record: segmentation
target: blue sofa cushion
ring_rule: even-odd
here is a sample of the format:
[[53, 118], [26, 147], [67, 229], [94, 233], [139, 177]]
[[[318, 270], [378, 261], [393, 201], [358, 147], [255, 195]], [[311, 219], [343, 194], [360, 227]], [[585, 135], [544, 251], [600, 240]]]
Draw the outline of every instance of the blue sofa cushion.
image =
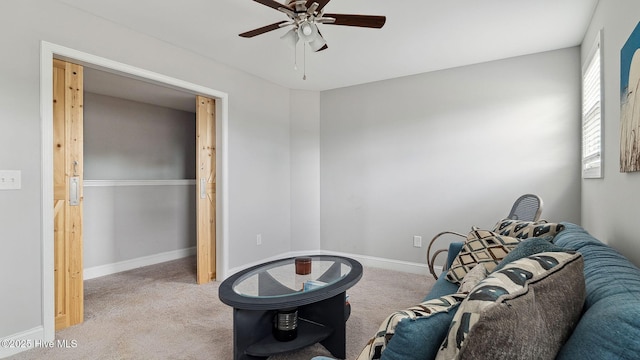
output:
[[459, 285], [451, 282], [447, 280], [445, 276], [440, 276], [423, 301], [426, 301], [439, 298], [443, 296], [455, 293], [458, 291]]
[[557, 359], [638, 359], [640, 352], [640, 295], [640, 270], [612, 248], [596, 239], [578, 225], [567, 223], [562, 223], [566, 228], [553, 239], [556, 245], [579, 252], [583, 255], [586, 292], [586, 298], [581, 319], [573, 333], [558, 355]]
[[628, 303], [624, 296], [614, 296], [607, 300], [599, 302], [590, 308], [583, 315], [572, 335], [563, 347], [556, 358], [560, 360], [590, 360], [612, 359], [621, 360], [637, 360], [640, 355], [640, 344], [638, 340], [640, 335], [639, 325], [640, 313], [640, 305], [637, 301], [633, 303]]
[[449, 246], [447, 256], [447, 267], [450, 267], [454, 260], [455, 259], [462, 248], [464, 244], [465, 243], [461, 241], [459, 242], [453, 242], [449, 244]]
[[[457, 292], [459, 285], [452, 283], [446, 279], [445, 272], [438, 278], [438, 279], [427, 295], [422, 301], [427, 301], [432, 299], [436, 299], [443, 296], [455, 293]], [[453, 242], [449, 244], [447, 259], [447, 267], [449, 267], [453, 262], [462, 248], [464, 244], [463, 242]]]

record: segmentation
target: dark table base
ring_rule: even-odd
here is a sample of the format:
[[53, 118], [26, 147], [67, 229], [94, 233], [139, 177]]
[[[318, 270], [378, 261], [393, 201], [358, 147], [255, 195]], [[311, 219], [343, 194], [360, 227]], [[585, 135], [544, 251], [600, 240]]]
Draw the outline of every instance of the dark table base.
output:
[[319, 342], [336, 358], [346, 359], [346, 322], [350, 309], [345, 309], [346, 292], [343, 292], [331, 298], [314, 303], [298, 307], [298, 334], [296, 339], [284, 342], [276, 340], [272, 333], [274, 316], [278, 312], [274, 310], [247, 310], [234, 308], [234, 360], [266, 359], [271, 355], [300, 349]]

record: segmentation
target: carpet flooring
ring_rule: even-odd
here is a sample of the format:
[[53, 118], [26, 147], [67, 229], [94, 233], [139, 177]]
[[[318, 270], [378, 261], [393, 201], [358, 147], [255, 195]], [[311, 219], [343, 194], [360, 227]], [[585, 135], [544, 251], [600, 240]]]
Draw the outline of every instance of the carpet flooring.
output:
[[[195, 256], [182, 259], [145, 267], [85, 281], [85, 321], [81, 324], [56, 332], [57, 345], [52, 348], [35, 348], [10, 357], [11, 360], [46, 359], [50, 360], [97, 359], [200, 359], [233, 360], [232, 308], [222, 303], [218, 297], [218, 282], [201, 285], [195, 284], [196, 264]], [[347, 359], [355, 359], [369, 339], [373, 336], [381, 322], [391, 312], [417, 304], [435, 283], [431, 277], [369, 267], [365, 267], [360, 282], [347, 291], [353, 310], [347, 324]], [[272, 356], [269, 360], [287, 360], [308, 359], [318, 355], [332, 355], [321, 345], [317, 344], [298, 351]]]

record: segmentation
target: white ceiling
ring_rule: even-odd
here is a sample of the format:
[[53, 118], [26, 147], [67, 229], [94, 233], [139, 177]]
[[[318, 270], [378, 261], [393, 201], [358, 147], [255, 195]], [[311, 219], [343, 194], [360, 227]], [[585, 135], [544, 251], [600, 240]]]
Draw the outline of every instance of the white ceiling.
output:
[[63, 3], [163, 41], [292, 89], [325, 90], [534, 53], [575, 46], [581, 43], [598, 0], [408, 0], [400, 1], [378, 0], [333, 0], [324, 8], [327, 12], [352, 14], [385, 15], [387, 20], [383, 29], [373, 29], [320, 24], [321, 32], [328, 42], [329, 49], [318, 53], [306, 52], [307, 81], [302, 79], [303, 61], [302, 47], [298, 46], [298, 71], [294, 70], [294, 49], [278, 38], [288, 30], [280, 29], [249, 39], [238, 37], [239, 33], [286, 19], [284, 14], [251, 0], [182, 0], [178, 1], [158, 0], [57, 0]]

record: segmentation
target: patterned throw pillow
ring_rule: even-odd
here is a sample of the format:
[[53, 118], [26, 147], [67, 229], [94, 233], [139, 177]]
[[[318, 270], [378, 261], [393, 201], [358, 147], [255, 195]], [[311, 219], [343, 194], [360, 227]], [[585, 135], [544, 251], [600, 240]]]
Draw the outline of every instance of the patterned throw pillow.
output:
[[539, 221], [535, 222], [507, 219], [503, 219], [497, 223], [493, 230], [495, 232], [501, 235], [513, 237], [520, 239], [526, 239], [532, 237], [541, 237], [548, 236], [552, 238], [558, 233], [564, 229], [564, 225], [556, 223], [549, 223], [545, 221]]
[[476, 264], [483, 263], [489, 274], [497, 265], [512, 249], [516, 247], [521, 240], [513, 237], [502, 236], [496, 233], [485, 230], [474, 230], [469, 233], [465, 242], [461, 250], [452, 263], [446, 277], [448, 281], [459, 284], [465, 276]]
[[585, 297], [585, 286], [583, 269], [584, 263], [581, 253], [572, 252], [545, 252], [515, 261], [490, 275], [473, 289], [462, 303], [453, 319], [448, 334], [437, 355], [436, 360], [453, 359], [510, 359], [537, 360], [554, 359], [557, 353], [568, 338], [579, 320]]
[[486, 268], [483, 263], [478, 264], [466, 274], [462, 281], [458, 290], [458, 293], [468, 293], [481, 281], [485, 279], [488, 275]]
[[[410, 308], [392, 313], [382, 323], [377, 333], [368, 343], [357, 358], [357, 360], [376, 360], [381, 358], [383, 352], [394, 335], [396, 328], [402, 320], [404, 322], [420, 320], [418, 321], [425, 321], [439, 314], [446, 313], [458, 306], [467, 294], [452, 294], [436, 299], [429, 300]], [[416, 358], [434, 357], [447, 332], [450, 318], [445, 322], [441, 321], [431, 322], [425, 327], [433, 338], [422, 338], [422, 345], [420, 349], [412, 348], [410, 352], [415, 353], [422, 352], [425, 354], [417, 354]], [[403, 354], [401, 358], [406, 358]], [[440, 330], [436, 329], [441, 326]]]

